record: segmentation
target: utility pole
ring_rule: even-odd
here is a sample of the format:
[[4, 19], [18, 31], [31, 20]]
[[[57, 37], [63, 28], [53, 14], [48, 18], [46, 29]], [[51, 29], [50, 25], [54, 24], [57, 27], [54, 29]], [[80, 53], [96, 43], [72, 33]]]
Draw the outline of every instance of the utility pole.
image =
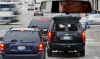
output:
[[90, 0], [92, 1], [88, 0], [89, 1], [91, 2], [91, 5], [94, 11], [95, 8], [94, 5], [94, 0]]
[[97, 11], [98, 9], [98, 0], [97, 1]]
[[93, 10], [98, 10], [98, 0], [92, 0], [92, 6]]

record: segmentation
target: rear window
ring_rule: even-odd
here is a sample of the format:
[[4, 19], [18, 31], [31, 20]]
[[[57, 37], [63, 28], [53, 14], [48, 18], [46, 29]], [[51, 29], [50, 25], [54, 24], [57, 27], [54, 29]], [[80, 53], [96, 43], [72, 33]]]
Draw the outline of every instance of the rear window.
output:
[[40, 39], [39, 32], [31, 31], [26, 31], [22, 32], [18, 31], [8, 31], [5, 36], [5, 38], [4, 36], [5, 41], [9, 41], [14, 40], [25, 42], [35, 42], [40, 41]]
[[78, 29], [76, 24], [55, 24], [55, 27], [56, 31], [77, 31]]

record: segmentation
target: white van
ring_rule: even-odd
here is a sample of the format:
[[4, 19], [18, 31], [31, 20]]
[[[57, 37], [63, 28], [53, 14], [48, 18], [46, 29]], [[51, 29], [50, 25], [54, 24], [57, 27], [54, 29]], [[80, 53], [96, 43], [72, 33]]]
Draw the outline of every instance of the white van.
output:
[[0, 11], [0, 24], [8, 24], [16, 20], [16, 15], [13, 15], [13, 12], [8, 11], [4, 12], [6, 11]]
[[15, 2], [0, 2], [0, 24], [8, 24], [16, 19], [16, 15], [15, 14], [16, 10], [16, 6]]
[[14, 2], [0, 2], [0, 11], [16, 11], [16, 3]]

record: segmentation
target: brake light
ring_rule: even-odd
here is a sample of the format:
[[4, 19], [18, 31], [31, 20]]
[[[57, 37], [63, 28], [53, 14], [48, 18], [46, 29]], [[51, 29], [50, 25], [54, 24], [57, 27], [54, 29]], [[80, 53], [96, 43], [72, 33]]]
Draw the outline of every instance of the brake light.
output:
[[51, 40], [52, 38], [52, 32], [48, 32], [48, 39]]
[[24, 32], [24, 29], [21, 29], [20, 32]]
[[0, 46], [0, 51], [3, 52], [5, 51], [5, 44], [1, 43]]
[[85, 37], [85, 32], [82, 32], [82, 39], [84, 43], [85, 41], [86, 38]]
[[38, 50], [40, 53], [43, 52], [44, 48], [44, 44], [42, 43], [40, 43], [38, 47]]

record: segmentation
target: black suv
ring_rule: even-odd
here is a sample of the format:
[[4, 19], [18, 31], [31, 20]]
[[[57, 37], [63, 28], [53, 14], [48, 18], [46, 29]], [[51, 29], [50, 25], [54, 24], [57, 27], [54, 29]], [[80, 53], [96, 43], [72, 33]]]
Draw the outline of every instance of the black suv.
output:
[[79, 21], [81, 17], [71, 16], [72, 15], [68, 16], [57, 16], [52, 18], [52, 21], [48, 30], [48, 40], [47, 44], [48, 48], [47, 46], [47, 52], [48, 56], [53, 56], [53, 54], [69, 55], [80, 56], [85, 56], [85, 33], [83, 28], [82, 27], [81, 23]]
[[4, 42], [0, 43], [0, 51], [3, 58], [4, 59], [16, 59], [20, 58], [23, 59], [21, 58], [28, 59], [34, 59], [32, 58], [37, 59], [45, 59], [44, 50], [44, 45], [40, 37], [40, 32], [38, 31], [41, 31], [35, 28], [30, 29], [32, 28], [14, 28], [9, 30], [8, 31], [5, 35], [4, 38]]

